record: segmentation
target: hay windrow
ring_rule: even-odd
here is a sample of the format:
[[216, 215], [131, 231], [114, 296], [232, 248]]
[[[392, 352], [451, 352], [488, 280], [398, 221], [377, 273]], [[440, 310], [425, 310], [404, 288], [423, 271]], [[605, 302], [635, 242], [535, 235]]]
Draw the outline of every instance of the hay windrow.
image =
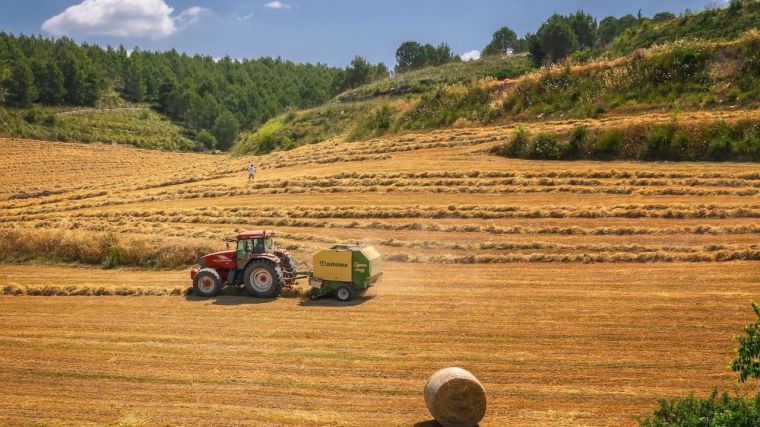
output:
[[0, 295], [13, 296], [135, 296], [186, 296], [192, 294], [192, 288], [183, 288], [179, 287], [171, 288], [147, 287], [107, 287], [101, 286], [79, 285], [52, 286], [48, 285], [40, 286], [24, 286], [12, 283], [3, 286], [0, 290]]

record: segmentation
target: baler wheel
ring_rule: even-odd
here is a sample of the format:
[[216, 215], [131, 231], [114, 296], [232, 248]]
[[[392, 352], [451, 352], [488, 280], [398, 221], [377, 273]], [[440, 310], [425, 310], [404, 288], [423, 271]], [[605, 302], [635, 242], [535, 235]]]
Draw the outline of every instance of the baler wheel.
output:
[[354, 291], [352, 287], [348, 285], [341, 285], [336, 289], [335, 294], [337, 299], [342, 302], [348, 302], [352, 300], [354, 296]]

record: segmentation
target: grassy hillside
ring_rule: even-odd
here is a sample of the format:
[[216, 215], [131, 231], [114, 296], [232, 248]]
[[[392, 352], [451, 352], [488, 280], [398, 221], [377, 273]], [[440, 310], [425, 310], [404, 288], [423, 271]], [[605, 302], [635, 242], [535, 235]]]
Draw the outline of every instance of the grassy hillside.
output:
[[84, 109], [66, 109], [51, 107], [38, 107], [31, 109], [0, 109], [0, 135], [32, 139], [79, 142], [99, 142], [125, 144], [143, 148], [179, 151], [193, 150], [197, 144], [183, 135], [183, 129], [166, 118], [152, 110], [146, 105], [111, 109], [88, 108]]
[[698, 13], [687, 13], [675, 18], [658, 22], [647, 20], [636, 26], [627, 30], [615, 39], [608, 49], [607, 55], [622, 55], [627, 54], [638, 48], [646, 48], [655, 45], [674, 41], [683, 38], [723, 40], [730, 40], [738, 37], [748, 30], [760, 28], [760, 2], [753, 0], [732, 0], [726, 8], [709, 8]]
[[[752, 29], [734, 41], [682, 40], [638, 51], [624, 57], [581, 65], [566, 64], [543, 68], [513, 80], [500, 81], [490, 77], [468, 79], [455, 84], [431, 85], [429, 90], [403, 96], [389, 96], [392, 80], [379, 82], [339, 96], [335, 102], [315, 109], [290, 112], [273, 119], [259, 132], [244, 134], [235, 151], [264, 153], [279, 148], [286, 149], [339, 136], [352, 140], [411, 130], [478, 126], [518, 121], [533, 121], [554, 118], [587, 118], [652, 110], [681, 111], [723, 108], [753, 108], [760, 100], [760, 33]], [[732, 142], [750, 146], [735, 152], [728, 148], [728, 158], [754, 158], [755, 132], [743, 132]], [[407, 87], [424, 87], [429, 75], [440, 75], [440, 70], [431, 70], [402, 78]], [[691, 153], [683, 159], [727, 158], [717, 147], [719, 155]], [[523, 57], [501, 59], [512, 66], [519, 64]], [[482, 71], [486, 67], [474, 61], [469, 69]], [[461, 70], [467, 64], [457, 64], [452, 70]], [[373, 93], [386, 93], [374, 98], [365, 98]], [[362, 99], [341, 103], [340, 99]]]
[[475, 81], [489, 77], [499, 80], [519, 77], [532, 69], [530, 58], [524, 54], [509, 57], [495, 56], [484, 57], [475, 61], [452, 63], [436, 67], [430, 67], [399, 74], [395, 76], [370, 83], [355, 89], [349, 90], [337, 96], [337, 100], [341, 102], [363, 100], [383, 96], [399, 96], [413, 94], [419, 94], [429, 92], [442, 85], [460, 84]]
[[640, 108], [700, 108], [723, 104], [737, 105], [755, 103], [760, 97], [760, 32], [752, 30], [735, 40], [727, 42], [711, 42], [695, 40], [682, 40], [637, 51], [628, 56], [609, 61], [601, 61], [579, 66], [562, 65], [546, 68], [522, 79], [509, 91], [498, 97], [502, 104], [502, 114], [508, 116], [528, 116], [542, 114], [560, 114], [582, 117], [597, 115], [611, 110]]
[[273, 119], [257, 130], [243, 133], [233, 150], [238, 153], [265, 153], [279, 148], [288, 149], [301, 145], [314, 143], [341, 136], [357, 139], [379, 135], [404, 129], [420, 129], [446, 127], [470, 119], [476, 122], [484, 107], [488, 102], [488, 87], [497, 87], [502, 79], [523, 75], [531, 70], [530, 59], [524, 55], [487, 57], [477, 61], [448, 64], [404, 73], [347, 91], [339, 95], [331, 102], [316, 108], [298, 111], [291, 110]]

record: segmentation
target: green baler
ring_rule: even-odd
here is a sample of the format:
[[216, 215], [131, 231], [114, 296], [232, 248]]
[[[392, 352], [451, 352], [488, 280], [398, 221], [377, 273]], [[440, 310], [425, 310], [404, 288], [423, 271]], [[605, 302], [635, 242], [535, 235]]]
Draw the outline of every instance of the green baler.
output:
[[382, 257], [374, 247], [369, 245], [344, 245], [335, 245], [329, 249], [317, 252], [313, 257], [313, 268], [309, 275], [309, 281], [311, 288], [311, 298], [316, 299], [329, 294], [334, 294], [338, 300], [345, 302], [350, 301], [356, 293], [362, 292], [379, 281], [382, 276]]

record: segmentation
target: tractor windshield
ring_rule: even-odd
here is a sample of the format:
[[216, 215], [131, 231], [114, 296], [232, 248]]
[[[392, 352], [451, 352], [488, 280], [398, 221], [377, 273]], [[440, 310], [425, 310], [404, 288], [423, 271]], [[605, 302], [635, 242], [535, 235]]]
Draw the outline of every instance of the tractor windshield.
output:
[[274, 244], [273, 239], [272, 237], [266, 237], [268, 238], [264, 239], [264, 251], [267, 252], [273, 252], [274, 248]]

